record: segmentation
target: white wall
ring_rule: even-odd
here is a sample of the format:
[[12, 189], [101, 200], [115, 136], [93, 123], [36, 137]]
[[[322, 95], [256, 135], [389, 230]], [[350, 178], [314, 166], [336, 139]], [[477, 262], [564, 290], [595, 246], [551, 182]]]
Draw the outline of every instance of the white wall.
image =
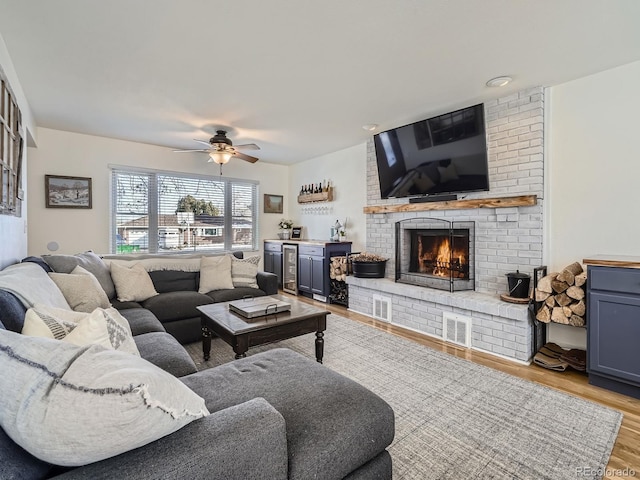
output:
[[[38, 149], [30, 149], [30, 166], [28, 174], [29, 197], [29, 228], [28, 251], [32, 256], [48, 253], [46, 245], [53, 240], [60, 245], [59, 253], [72, 254], [91, 249], [100, 253], [107, 253], [109, 248], [110, 228], [110, 164], [150, 168], [170, 171], [214, 175], [219, 175], [219, 166], [207, 162], [208, 158], [205, 154], [179, 154], [163, 147], [48, 129], [38, 128]], [[223, 169], [223, 176], [259, 181], [259, 238], [275, 237], [278, 230], [275, 214], [263, 214], [263, 193], [286, 194], [289, 183], [287, 167], [261, 162], [250, 164], [238, 159], [232, 159]], [[44, 181], [45, 174], [92, 177], [93, 209], [45, 209]], [[285, 216], [290, 215], [285, 204]]]
[[[640, 226], [637, 210], [640, 199], [638, 180], [640, 176], [640, 143], [638, 139], [640, 104], [638, 89], [640, 82], [640, 61], [586, 77], [550, 88], [548, 100], [551, 107], [547, 132], [548, 150], [546, 165], [549, 184], [546, 240], [547, 264], [551, 272], [557, 270], [571, 263], [596, 254], [613, 255], [640, 255]], [[548, 325], [548, 339], [566, 347], [586, 348], [586, 330], [560, 325]]]
[[[8, 215], [0, 215], [0, 269], [25, 257], [27, 253], [27, 209], [25, 181], [27, 169], [27, 152], [25, 151], [23, 162], [23, 188], [25, 188], [25, 200], [22, 206], [22, 218]], [[0, 36], [0, 66], [7, 78], [22, 114], [25, 140], [33, 144], [35, 133], [35, 124], [31, 110], [23, 91], [2, 36]]]
[[[304, 227], [303, 236], [307, 239], [329, 240], [331, 226], [339, 219], [342, 224], [347, 218], [347, 240], [353, 242], [352, 251], [363, 251], [366, 243], [366, 218], [362, 208], [366, 205], [366, 159], [367, 155], [366, 144], [362, 144], [293, 165], [289, 169], [290, 187], [288, 197], [289, 210], [294, 223]], [[333, 201], [307, 204], [298, 204], [296, 199], [303, 184], [317, 183], [329, 179], [334, 187]], [[314, 211], [323, 207], [329, 211]]]
[[596, 254], [625, 255], [640, 255], [640, 226], [637, 210], [640, 199], [640, 143], [638, 139], [640, 124], [640, 96], [637, 89], [640, 84], [640, 61], [586, 77], [551, 88], [551, 113], [549, 129], [548, 160], [550, 187], [549, 255], [548, 264], [552, 270]]

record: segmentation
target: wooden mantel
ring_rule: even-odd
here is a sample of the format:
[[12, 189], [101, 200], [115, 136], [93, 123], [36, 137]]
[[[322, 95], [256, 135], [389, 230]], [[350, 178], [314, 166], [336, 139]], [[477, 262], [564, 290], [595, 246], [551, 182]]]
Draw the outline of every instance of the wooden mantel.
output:
[[384, 213], [407, 212], [438, 210], [468, 209], [485, 208], [499, 208], [525, 206], [534, 206], [537, 202], [537, 195], [525, 195], [523, 196], [501, 197], [450, 201], [436, 202], [412, 203], [385, 205], [367, 206], [363, 208], [364, 213]]

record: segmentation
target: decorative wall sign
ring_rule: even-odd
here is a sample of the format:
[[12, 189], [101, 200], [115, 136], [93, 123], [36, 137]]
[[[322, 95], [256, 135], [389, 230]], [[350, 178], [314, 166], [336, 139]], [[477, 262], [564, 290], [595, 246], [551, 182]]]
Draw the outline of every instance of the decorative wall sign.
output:
[[52, 175], [45, 175], [45, 199], [47, 208], [92, 208], [92, 179], [87, 177], [58, 176]]
[[281, 195], [264, 194], [264, 213], [274, 213], [283, 214], [283, 196]]

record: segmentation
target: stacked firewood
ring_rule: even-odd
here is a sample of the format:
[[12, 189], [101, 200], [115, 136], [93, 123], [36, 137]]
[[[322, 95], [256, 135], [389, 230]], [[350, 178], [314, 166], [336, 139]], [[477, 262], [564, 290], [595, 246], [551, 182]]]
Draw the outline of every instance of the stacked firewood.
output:
[[565, 268], [560, 272], [551, 273], [538, 281], [534, 294], [535, 301], [541, 303], [535, 318], [544, 323], [554, 322], [576, 326], [584, 326], [586, 310], [585, 297], [585, 286], [587, 278], [587, 273], [579, 263], [575, 262]]
[[336, 257], [331, 257], [330, 266], [330, 279], [344, 282], [346, 280], [347, 272], [347, 260], [346, 256], [338, 256]]

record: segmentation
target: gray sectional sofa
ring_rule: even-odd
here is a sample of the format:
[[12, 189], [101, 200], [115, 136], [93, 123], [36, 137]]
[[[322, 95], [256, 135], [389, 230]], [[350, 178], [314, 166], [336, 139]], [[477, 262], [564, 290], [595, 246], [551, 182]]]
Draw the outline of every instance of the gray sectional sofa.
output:
[[[387, 479], [391, 478], [391, 458], [386, 449], [394, 437], [394, 413], [386, 402], [362, 386], [305, 357], [286, 349], [275, 349], [199, 372], [184, 348], [164, 329], [170, 322], [162, 322], [143, 304], [132, 308], [123, 308], [119, 311], [129, 322], [141, 357], [176, 376], [189, 388], [204, 399], [210, 415], [192, 422], [177, 431], [144, 446], [101, 461], [74, 468], [51, 465], [36, 458], [10, 439], [4, 430], [0, 429], [0, 479], [76, 478], [189, 479]], [[0, 289], [0, 329], [21, 332], [26, 306], [11, 293]], [[5, 376], [12, 374], [1, 366], [6, 361], [0, 348], [0, 368]], [[165, 278], [164, 282], [176, 284], [171, 279]]]

